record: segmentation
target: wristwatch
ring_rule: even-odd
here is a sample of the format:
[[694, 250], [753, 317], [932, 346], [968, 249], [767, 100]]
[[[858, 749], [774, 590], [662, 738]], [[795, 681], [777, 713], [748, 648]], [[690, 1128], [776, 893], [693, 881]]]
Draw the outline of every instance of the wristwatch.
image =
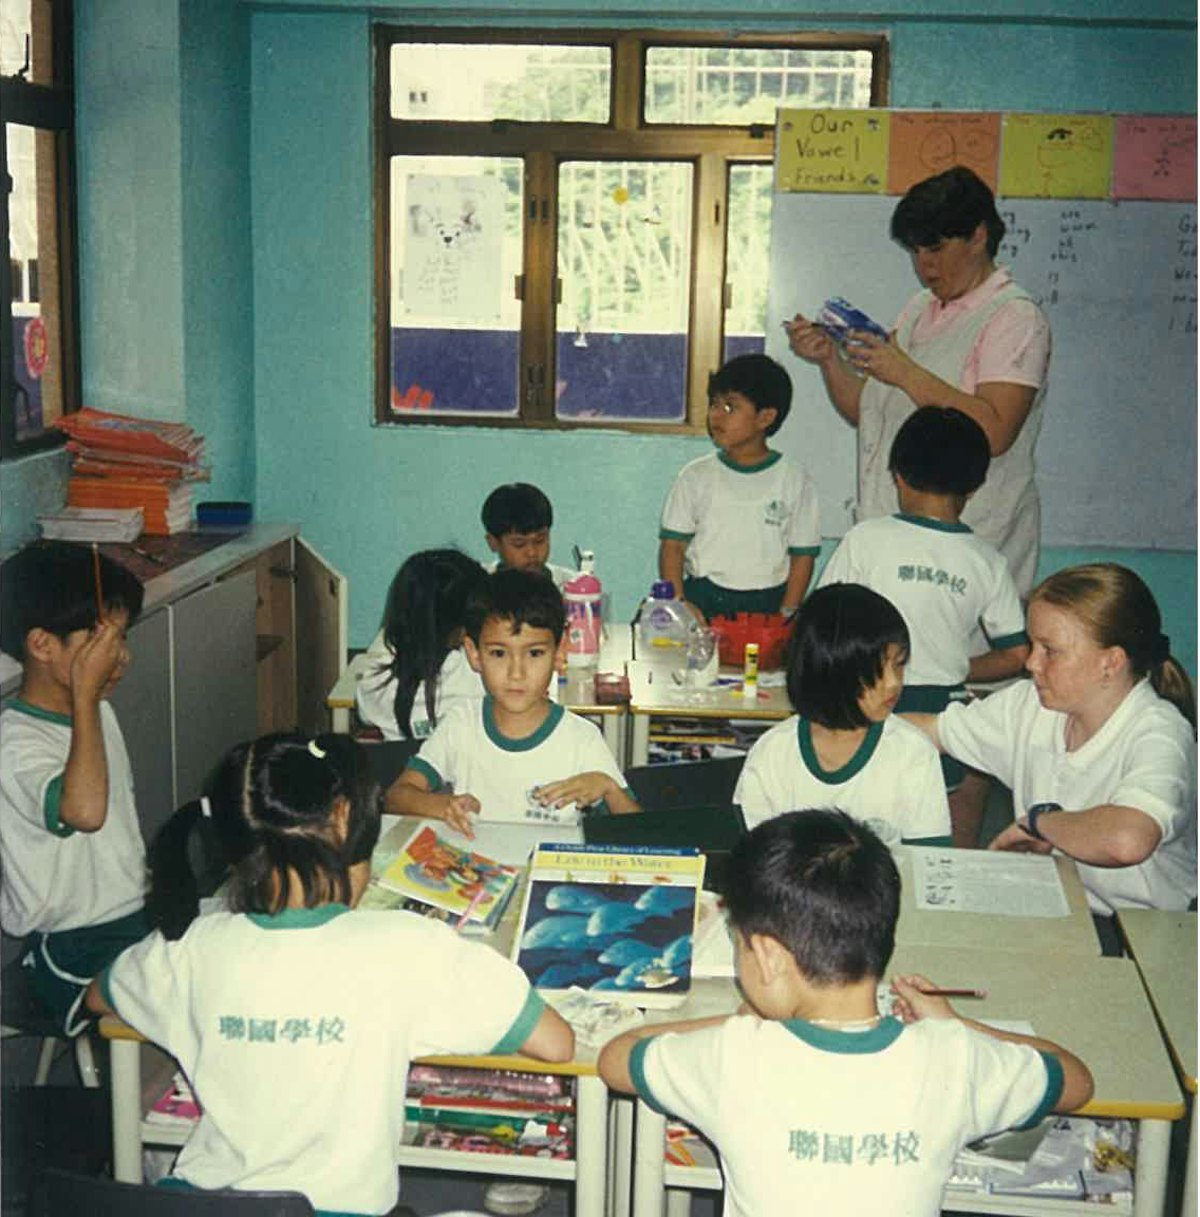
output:
[[1063, 810], [1061, 805], [1055, 802], [1042, 802], [1034, 805], [1027, 810], [1025, 819], [1027, 832], [1036, 839], [1047, 840], [1038, 829], [1038, 820], [1043, 813], [1056, 812]]

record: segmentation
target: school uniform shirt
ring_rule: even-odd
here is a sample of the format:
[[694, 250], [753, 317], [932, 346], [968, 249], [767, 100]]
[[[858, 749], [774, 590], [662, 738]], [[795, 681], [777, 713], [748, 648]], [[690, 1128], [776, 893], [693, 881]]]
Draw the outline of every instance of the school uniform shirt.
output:
[[808, 1213], [829, 1217], [861, 1217], [871, 1214], [936, 1217], [956, 1153], [971, 1139], [1018, 1124], [1034, 1125], [1059, 1100], [1063, 1074], [1058, 1060], [1031, 1047], [993, 1039], [953, 1019], [930, 1019], [906, 1026], [890, 1017], [865, 1032], [840, 1031], [800, 1020], [774, 1021], [739, 1015], [709, 1028], [642, 1039], [633, 1048], [629, 1070], [639, 1095], [655, 1109], [682, 1117], [717, 1145], [723, 1166], [725, 1217], [763, 1217], [767, 1214]]
[[576, 824], [579, 816], [575, 803], [561, 808], [543, 807], [534, 800], [534, 788], [592, 771], [604, 772], [625, 788], [625, 780], [599, 730], [593, 724], [553, 703], [543, 724], [529, 736], [515, 740], [503, 736], [496, 727], [491, 696], [478, 703], [461, 703], [451, 708], [408, 766], [425, 777], [431, 790], [473, 795], [480, 801], [482, 820]]
[[803, 470], [774, 450], [757, 466], [739, 466], [718, 450], [692, 461], [682, 469], [670, 491], [662, 515], [660, 538], [686, 541], [685, 568], [688, 577], [706, 578], [724, 588], [743, 591], [773, 587], [786, 581], [792, 556], [817, 554], [821, 547], [815, 486]]
[[[1040, 530], [1040, 500], [1034, 477], [1034, 449], [1041, 425], [1043, 397], [1050, 356], [1050, 330], [1048, 320], [1029, 294], [1014, 283], [1007, 269], [999, 268], [979, 287], [957, 299], [943, 303], [926, 289], [916, 294], [903, 309], [895, 325], [896, 343], [921, 366], [961, 391], [974, 395], [979, 384], [1003, 381], [1036, 389], [1031, 409], [1008, 451], [992, 458], [985, 482], [966, 505], [961, 519], [1005, 556], [1020, 594], [1027, 595], [1035, 577]], [[899, 505], [888, 464], [895, 433], [917, 407], [901, 389], [870, 378], [864, 383], [857, 429], [859, 480], [856, 520], [893, 514]]]
[[917, 728], [895, 715], [872, 725], [856, 754], [837, 771], [823, 770], [813, 745], [810, 722], [798, 715], [772, 726], [751, 748], [735, 789], [734, 802], [741, 805], [748, 828], [788, 811], [815, 808], [838, 809], [860, 820], [879, 819], [894, 825], [903, 839], [914, 840], [949, 837], [950, 829], [949, 809], [937, 751]]
[[[365, 722], [378, 728], [389, 741], [403, 738], [396, 719], [394, 705], [396, 686], [391, 670], [393, 653], [386, 643], [384, 634], [381, 630], [366, 652], [366, 672], [357, 685], [355, 696], [358, 715]], [[485, 696], [485, 690], [481, 678], [471, 667], [463, 648], [449, 650], [439, 672], [435, 697], [435, 719], [439, 720], [455, 702], [462, 700], [479, 702]], [[432, 733], [435, 723], [430, 721], [426, 704], [426, 686], [423, 680], [417, 687], [410, 715], [412, 739], [425, 739]]]
[[122, 1019], [176, 1058], [191, 1083], [203, 1112], [173, 1171], [195, 1187], [300, 1190], [318, 1210], [364, 1214], [386, 1214], [397, 1200], [396, 1154], [403, 1127], [407, 1071], [411, 1058], [432, 1053], [514, 1053], [533, 1030], [544, 1006], [522, 973], [489, 946], [463, 940], [439, 922], [397, 911], [354, 911], [334, 904], [267, 915], [218, 913], [198, 918], [175, 943], [156, 933], [121, 954], [101, 976], [101, 992]]
[[132, 771], [116, 715], [106, 700], [99, 707], [108, 778], [108, 803], [104, 825], [95, 832], [79, 832], [59, 819], [63, 780], [72, 738], [71, 718], [13, 699], [0, 714], [0, 861], [4, 876], [0, 888], [0, 924], [7, 933], [19, 938], [35, 931], [49, 933], [109, 922], [143, 907], [145, 884], [145, 850], [135, 806]]
[[1190, 726], [1174, 705], [1157, 695], [1147, 679], [1137, 683], [1096, 734], [1074, 752], [1066, 749], [1067, 714], [1043, 708], [1032, 681], [1024, 681], [968, 705], [952, 705], [937, 718], [939, 738], [949, 753], [968, 765], [996, 775], [1012, 789], [1014, 813], [1018, 817], [1036, 804], [1054, 801], [1070, 812], [1107, 804], [1132, 807], [1151, 817], [1162, 831], [1161, 841], [1153, 854], [1139, 865], [1109, 868], [1077, 863], [1092, 909], [1105, 914], [1122, 907], [1185, 909], [1196, 892], [1196, 745]]
[[900, 514], [865, 521], [848, 530], [823, 570], [818, 586], [836, 583], [861, 583], [885, 597], [900, 611], [909, 630], [911, 651], [904, 679], [907, 685], [956, 686], [968, 678], [972, 636], [981, 624], [993, 649], [1002, 649], [1025, 642], [1024, 615], [1005, 557], [965, 525]]

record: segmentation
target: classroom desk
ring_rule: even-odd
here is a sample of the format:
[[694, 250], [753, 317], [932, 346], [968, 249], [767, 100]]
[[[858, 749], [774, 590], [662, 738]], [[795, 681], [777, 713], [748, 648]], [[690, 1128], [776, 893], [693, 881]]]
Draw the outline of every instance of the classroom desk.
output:
[[1197, 913], [1142, 909], [1122, 909], [1116, 915], [1157, 1016], [1178, 1074], [1193, 1099], [1182, 1213], [1191, 1215], [1197, 1212], [1197, 1122], [1194, 1100], [1197, 1090]]
[[[672, 666], [639, 660], [628, 664], [631, 694], [629, 710], [631, 724], [629, 758], [630, 767], [648, 764], [650, 721], [653, 716], [674, 718], [782, 720], [793, 713], [785, 687], [760, 688], [753, 706], [745, 705], [740, 686], [725, 685], [699, 691], [696, 695], [675, 682]], [[726, 680], [741, 676], [740, 670], [721, 669], [721, 677]]]
[[[597, 672], [623, 672], [632, 648], [631, 627], [622, 624], [607, 629], [598, 664], [585, 667], [568, 667], [565, 681], [559, 684], [559, 701], [572, 712], [599, 720], [604, 737], [622, 770], [627, 766], [627, 746], [626, 707], [622, 704], [602, 704], [595, 701], [594, 678]], [[349, 733], [357, 685], [365, 674], [367, 665], [366, 653], [362, 652], [351, 659], [327, 694], [326, 704], [331, 713], [332, 729], [335, 733]]]
[[[605, 1217], [607, 1192], [608, 1136], [608, 1090], [597, 1074], [595, 1049], [584, 1049], [571, 1063], [555, 1064], [521, 1056], [440, 1056], [423, 1060], [442, 1065], [571, 1075], [576, 1078], [576, 1141], [574, 1161], [567, 1161], [462, 1152], [401, 1145], [396, 1159], [399, 1166], [575, 1182], [575, 1217]], [[183, 1145], [191, 1129], [165, 1129], [143, 1123], [140, 1046], [143, 1037], [116, 1018], [103, 1018], [99, 1030], [110, 1043], [114, 1179], [125, 1182], [141, 1182], [143, 1144]], [[416, 819], [384, 816], [384, 831], [372, 861], [375, 870], [387, 864], [417, 823]], [[515, 892], [503, 920], [490, 941], [497, 950], [508, 956], [519, 919], [522, 892]]]
[[[888, 972], [919, 972], [944, 985], [985, 988], [987, 999], [958, 1002], [958, 1010], [978, 1019], [1029, 1020], [1037, 1033], [1071, 1048], [1090, 1066], [1095, 1080], [1095, 1094], [1079, 1114], [1130, 1118], [1140, 1120], [1133, 1217], [1162, 1217], [1171, 1122], [1184, 1113], [1182, 1097], [1138, 974], [1131, 960], [1048, 953], [954, 949], [908, 945], [898, 947]], [[664, 1166], [665, 1119], [638, 1101], [634, 1136], [632, 1217], [663, 1217], [666, 1186], [689, 1187], [688, 1169]], [[972, 1212], [1060, 1214], [1098, 1210], [1059, 1199], [965, 1195], [946, 1196], [944, 1207]], [[702, 979], [681, 1009], [648, 1012], [648, 1021], [704, 1016], [735, 1010], [740, 1000], [730, 981]], [[698, 1171], [697, 1187], [713, 1187], [715, 1171]], [[671, 1205], [672, 1214], [686, 1211], [686, 1206]]]

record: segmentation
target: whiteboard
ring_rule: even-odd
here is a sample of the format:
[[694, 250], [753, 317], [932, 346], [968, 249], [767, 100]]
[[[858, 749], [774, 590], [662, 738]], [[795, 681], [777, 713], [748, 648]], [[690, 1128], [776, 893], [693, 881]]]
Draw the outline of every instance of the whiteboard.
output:
[[[1197, 220], [1195, 203], [997, 199], [1009, 231], [996, 259], [1038, 300], [1051, 322], [1053, 347], [1035, 466], [1042, 499], [1042, 544], [1178, 549], [1196, 548], [1197, 280]], [[896, 197], [776, 192], [774, 196], [766, 350], [789, 371], [795, 388], [791, 415], [773, 442], [807, 469], [818, 487], [823, 536], [840, 536], [850, 526], [856, 489], [855, 434], [828, 403], [818, 370], [792, 355], [780, 322], [800, 311], [810, 317], [828, 296], [843, 295], [888, 328], [919, 285], [907, 253], [887, 236]]]

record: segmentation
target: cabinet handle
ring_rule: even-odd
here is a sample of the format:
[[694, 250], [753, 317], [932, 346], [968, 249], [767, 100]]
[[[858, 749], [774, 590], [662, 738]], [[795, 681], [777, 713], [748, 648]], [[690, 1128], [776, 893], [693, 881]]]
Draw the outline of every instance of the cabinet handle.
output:
[[272, 577], [289, 579], [295, 583], [298, 579], [298, 573], [295, 567], [277, 566], [270, 566], [269, 572]]

